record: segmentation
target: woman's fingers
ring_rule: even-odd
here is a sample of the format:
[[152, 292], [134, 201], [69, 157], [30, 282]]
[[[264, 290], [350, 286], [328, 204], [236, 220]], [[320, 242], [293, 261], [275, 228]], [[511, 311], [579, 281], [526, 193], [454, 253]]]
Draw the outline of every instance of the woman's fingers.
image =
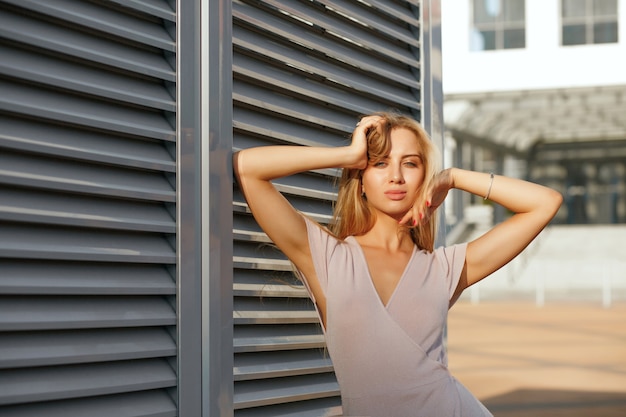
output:
[[412, 210], [409, 210], [403, 217], [399, 222], [399, 224], [404, 225], [408, 225], [412, 226], [414, 225], [413, 220], [413, 215]]
[[398, 223], [401, 224], [411, 226], [417, 226], [425, 222], [430, 216], [435, 209], [431, 209], [429, 201], [425, 199], [425, 201], [416, 202], [410, 209], [402, 218]]
[[353, 149], [355, 157], [355, 162], [347, 167], [349, 168], [364, 169], [367, 167], [368, 161], [368, 157], [367, 150], [368, 146], [367, 141], [367, 131], [373, 128], [377, 128], [384, 119], [379, 116], [365, 116], [357, 122], [352, 135], [352, 142], [350, 146]]
[[352, 142], [350, 146], [354, 153], [355, 159], [354, 163], [348, 166], [348, 168], [365, 169], [368, 163], [367, 156], [367, 140], [365, 132], [370, 127], [372, 122], [369, 116], [360, 120], [356, 125], [352, 134]]
[[372, 116], [368, 116], [364, 117], [357, 122], [353, 134], [362, 134], [364, 138], [366, 133], [370, 128], [377, 127], [377, 125], [384, 119], [379, 116], [374, 115]]

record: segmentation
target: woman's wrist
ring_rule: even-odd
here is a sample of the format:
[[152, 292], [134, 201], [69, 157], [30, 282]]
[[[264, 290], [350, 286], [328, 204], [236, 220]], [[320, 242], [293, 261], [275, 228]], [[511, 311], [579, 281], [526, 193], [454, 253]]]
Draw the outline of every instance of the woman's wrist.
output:
[[364, 152], [353, 145], [349, 145], [342, 148], [344, 152], [343, 155], [344, 162], [340, 168], [357, 169], [365, 169], [368, 163], [367, 156], [367, 152]]
[[444, 170], [445, 176], [447, 177], [445, 177], [448, 182], [449, 189], [453, 189], [456, 188], [455, 175], [458, 174], [458, 169], [453, 167]]

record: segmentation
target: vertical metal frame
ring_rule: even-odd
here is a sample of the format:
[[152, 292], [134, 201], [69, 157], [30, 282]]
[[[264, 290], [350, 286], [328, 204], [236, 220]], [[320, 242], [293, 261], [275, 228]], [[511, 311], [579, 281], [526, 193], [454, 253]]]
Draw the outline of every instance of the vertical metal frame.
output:
[[202, 167], [203, 263], [202, 315], [203, 319], [203, 360], [202, 364], [203, 380], [203, 417], [214, 416], [226, 417], [233, 416], [233, 231], [232, 204], [233, 198], [232, 151], [233, 147], [232, 110], [232, 0], [203, 0], [201, 4], [201, 21], [202, 127], [201, 142]]
[[230, 0], [177, 0], [177, 98], [178, 108], [177, 128], [178, 136], [177, 159], [178, 171], [177, 182], [178, 198], [177, 215], [178, 233], [177, 242], [178, 264], [177, 276], [178, 350], [178, 399], [179, 417], [233, 416], [233, 370], [232, 217], [232, 30]]
[[201, 415], [202, 379], [198, 364], [202, 363], [201, 339], [202, 331], [201, 303], [202, 275], [202, 259], [200, 250], [202, 246], [202, 224], [200, 192], [201, 188], [200, 136], [201, 132], [200, 101], [200, 62], [199, 58], [200, 40], [197, 34], [199, 30], [199, 0], [177, 0], [177, 82], [176, 86], [177, 118], [177, 278], [177, 309], [178, 385], [177, 400], [178, 412], [181, 417], [196, 415]]
[[[437, 146], [441, 151], [442, 159], [444, 148], [443, 91], [442, 84], [442, 45], [441, 22], [441, 0], [421, 0], [421, 67], [422, 71], [421, 76], [421, 116], [421, 123]], [[443, 244], [445, 240], [445, 223], [444, 210], [440, 210], [438, 233], [436, 245]]]

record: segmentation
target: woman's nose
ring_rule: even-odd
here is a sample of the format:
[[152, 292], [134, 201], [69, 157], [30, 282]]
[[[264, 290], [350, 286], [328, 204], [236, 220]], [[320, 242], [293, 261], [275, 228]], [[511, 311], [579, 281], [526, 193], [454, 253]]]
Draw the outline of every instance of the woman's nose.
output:
[[390, 177], [391, 182], [396, 183], [402, 183], [403, 181], [403, 176], [401, 170], [398, 168], [391, 170], [391, 179]]

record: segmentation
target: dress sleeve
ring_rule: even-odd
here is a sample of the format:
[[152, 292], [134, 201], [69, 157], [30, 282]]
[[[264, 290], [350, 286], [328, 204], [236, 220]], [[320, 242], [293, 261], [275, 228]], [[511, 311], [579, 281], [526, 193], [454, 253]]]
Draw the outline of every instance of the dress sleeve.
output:
[[[328, 269], [329, 261], [339, 242], [338, 240], [331, 235], [319, 225], [305, 216], [303, 216], [305, 220], [310, 250], [317, 278], [324, 293], [326, 295], [328, 283]], [[303, 282], [308, 291], [311, 298], [314, 303], [316, 301], [311, 291], [306, 277], [301, 271], [297, 271], [300, 278]]]
[[435, 256], [440, 266], [443, 273], [448, 293], [448, 300], [451, 299], [458, 285], [465, 262], [467, 243], [463, 243], [445, 247], [440, 247], [435, 250]]

